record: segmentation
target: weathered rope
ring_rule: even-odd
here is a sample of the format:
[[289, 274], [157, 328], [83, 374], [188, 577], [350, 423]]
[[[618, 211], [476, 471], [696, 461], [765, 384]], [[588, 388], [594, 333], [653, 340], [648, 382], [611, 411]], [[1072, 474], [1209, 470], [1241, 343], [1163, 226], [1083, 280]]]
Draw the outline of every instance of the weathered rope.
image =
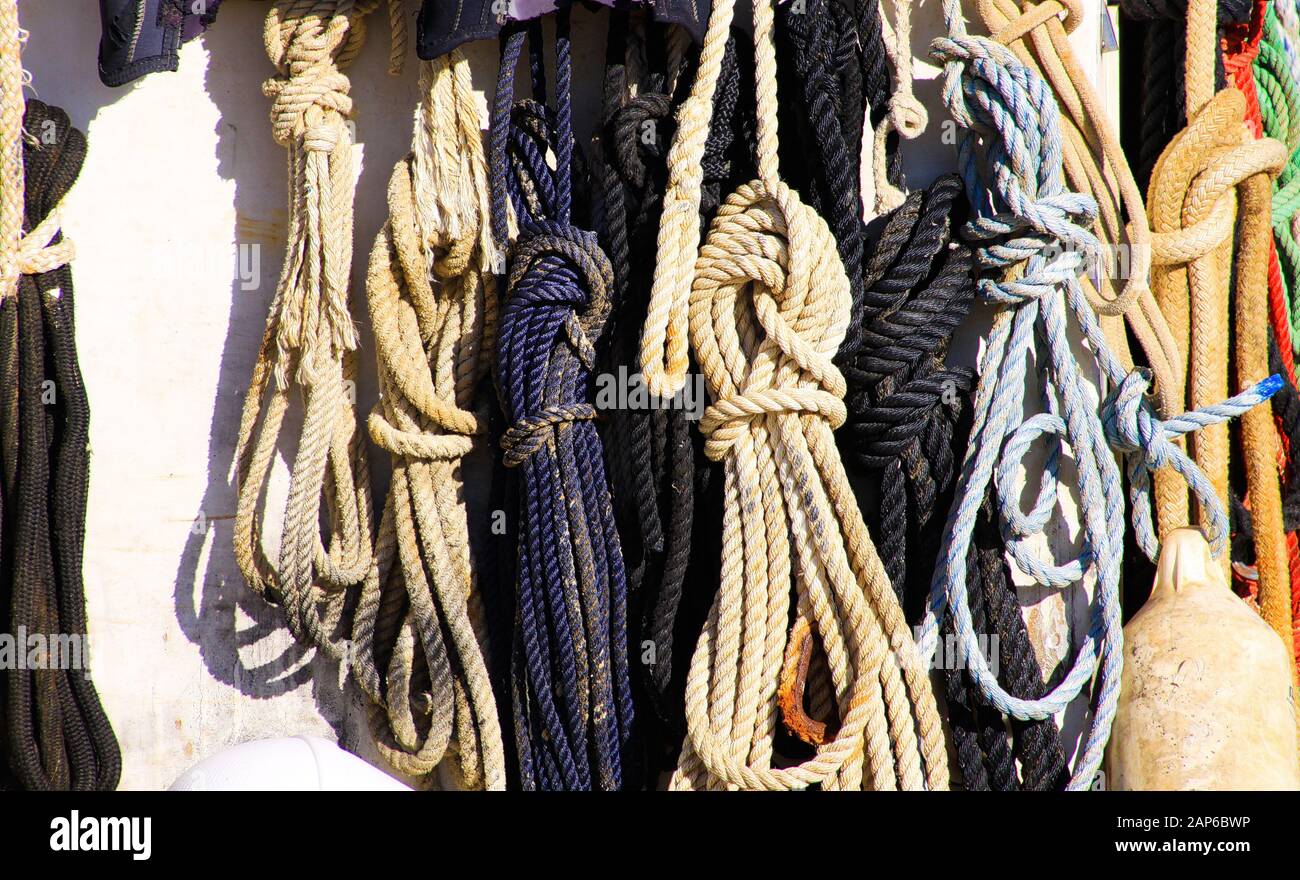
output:
[[[1267, 381], [1230, 400], [1161, 423], [1142, 396], [1151, 383], [1149, 371], [1126, 372], [1108, 348], [1077, 276], [1099, 258], [1099, 244], [1087, 228], [1097, 216], [1093, 200], [1065, 189], [1059, 112], [1050, 88], [999, 42], [967, 34], [959, 2], [948, 0], [944, 7], [949, 36], [935, 41], [932, 53], [944, 64], [944, 100], [963, 132], [958, 147], [959, 163], [976, 213], [967, 234], [979, 243], [980, 292], [998, 308], [981, 363], [971, 439], [922, 631], [922, 655], [934, 651], [942, 623], [952, 620], [961, 659], [986, 699], [998, 710], [1021, 720], [1046, 718], [1064, 709], [1097, 675], [1092, 721], [1068, 787], [1088, 789], [1100, 765], [1116, 707], [1120, 664], [1119, 564], [1123, 554], [1124, 508], [1119, 471], [1106, 440], [1126, 454], [1135, 529], [1143, 551], [1154, 557], [1156, 543], [1149, 506], [1148, 471], [1169, 465], [1184, 476], [1211, 515], [1205, 528], [1218, 553], [1226, 541], [1226, 517], [1203, 475], [1172, 441], [1177, 436], [1236, 415], [1266, 399], [1276, 386]], [[1018, 699], [998, 684], [977, 642], [967, 584], [967, 566], [976, 520], [991, 485], [996, 487], [1001, 525], [1013, 563], [1041, 585], [1063, 590], [1082, 581], [1090, 569], [1096, 577], [1092, 624], [1060, 684], [1039, 698]], [[1084, 542], [1081, 554], [1065, 564], [1035, 558], [1026, 542], [1048, 524], [1059, 490], [1056, 473], [1061, 447], [1067, 443], [1072, 453], [1078, 477]], [[1103, 376], [1116, 386], [1098, 414], [1069, 343], [1069, 314], [1096, 355]], [[1020, 509], [1017, 468], [1031, 444], [1042, 436], [1052, 443], [1035, 501], [1028, 515]], [[1030, 360], [1039, 363], [1044, 413], [1023, 417]]]
[[[546, 108], [540, 63], [533, 63], [534, 100], [511, 105], [515, 71], [528, 32], [514, 28], [506, 35], [493, 111], [490, 158], [493, 226], [498, 244], [507, 242], [507, 194], [520, 231], [509, 250], [509, 280], [495, 356], [495, 380], [509, 427], [502, 439], [504, 463], [517, 469], [521, 503], [517, 568], [515, 641], [512, 668], [515, 735], [521, 780], [525, 789], [619, 789], [634, 782], [629, 764], [633, 715], [627, 639], [627, 582], [591, 399], [596, 347], [610, 308], [611, 266], [593, 234], [576, 227], [573, 214], [574, 150], [570, 100], [571, 61], [567, 7], [557, 14], [555, 111]], [[532, 59], [540, 60], [540, 27], [531, 27]]]
[[[1286, 162], [1286, 147], [1271, 139], [1256, 140], [1242, 125], [1249, 117], [1247, 96], [1233, 88], [1214, 94], [1211, 68], [1188, 52], [1185, 99], [1193, 119], [1162, 154], [1153, 171], [1148, 203], [1156, 235], [1154, 289], [1188, 361], [1186, 405], [1197, 408], [1221, 398], [1229, 390], [1229, 349], [1233, 352], [1240, 389], [1268, 375], [1270, 232], [1268, 206], [1257, 213], [1247, 213], [1244, 202], [1259, 206], [1259, 187], [1271, 194], [1272, 179]], [[1267, 410], [1246, 415], [1242, 422], [1244, 463], [1257, 526], [1254, 531], [1260, 582], [1260, 600], [1266, 618], [1290, 644], [1291, 579], [1283, 532], [1278, 474], [1279, 444]], [[1225, 424], [1197, 434], [1193, 457], [1214, 485], [1215, 511], [1229, 508], [1229, 435]], [[1189, 522], [1186, 493], [1165, 488], [1159, 493], [1161, 534]], [[1214, 25], [1211, 4], [1192, 1], [1188, 18], [1188, 42], [1213, 43]], [[1235, 237], [1239, 238], [1235, 296], [1230, 297]], [[1238, 83], [1249, 79], [1249, 72], [1232, 63], [1228, 71]], [[1202, 500], [1197, 520], [1203, 525], [1208, 517]], [[1230, 558], [1221, 556], [1226, 575], [1230, 575]], [[1236, 303], [1229, 337], [1230, 300]]]
[[411, 155], [397, 164], [388, 189], [389, 218], [375, 242], [366, 288], [380, 371], [380, 401], [369, 418], [370, 438], [393, 457], [393, 474], [376, 541], [375, 563], [365, 582], [353, 624], [352, 670], [376, 707], [371, 716], [381, 754], [395, 767], [412, 776], [429, 776], [449, 753], [456, 755], [459, 786], [504, 790], [507, 776], [501, 730], [487, 656], [489, 636], [476, 571], [465, 506], [461, 459], [482, 442], [483, 419], [475, 410], [481, 379], [486, 375], [496, 332], [497, 295], [490, 262], [493, 251], [486, 160], [468, 62], [458, 49], [421, 67], [422, 94]]
[[[117, 787], [121, 766], [120, 749], [90, 676], [82, 566], [89, 459], [89, 408], [75, 349], [72, 244], [60, 231], [59, 206], [76, 180], [86, 157], [86, 141], [64, 112], [32, 98], [14, 131], [40, 133], [23, 137], [17, 168], [7, 162], [1, 171], [6, 206], [15, 193], [20, 203], [20, 240], [8, 237], [0, 249], [6, 264], [19, 272], [17, 289], [0, 294], [0, 532], [0, 615], [17, 651], [30, 659], [32, 646], [22, 635], [46, 640], [39, 668], [8, 668], [0, 674], [6, 696], [0, 704], [0, 730], [4, 731], [6, 761], [0, 763], [0, 787], [30, 790], [111, 790]], [[13, 2], [0, 3], [0, 117], [8, 135], [15, 100], [22, 114], [21, 84], [15, 93], [9, 69], [18, 56], [17, 20]]]
[[[347, 607], [372, 566], [371, 507], [368, 468], [355, 420], [356, 332], [349, 309], [354, 181], [349, 121], [354, 113], [345, 70], [357, 58], [365, 37], [367, 15], [378, 7], [380, 0], [279, 0], [268, 13], [264, 34], [267, 52], [278, 73], [262, 89], [272, 100], [273, 137], [288, 150], [289, 184], [288, 249], [243, 410], [236, 453], [238, 498], [234, 543], [236, 559], [250, 588], [281, 606], [296, 637], [343, 661], [348, 633]], [[277, 562], [268, 560], [261, 540], [261, 499], [294, 389], [302, 396], [304, 416], [290, 481]], [[392, 71], [404, 56], [405, 18], [395, 15]], [[322, 506], [332, 523], [328, 545], [321, 531]]]
[[640, 359], [643, 378], [650, 392], [662, 398], [670, 398], [684, 386], [689, 362], [689, 302], [701, 236], [700, 209], [703, 187], [703, 160], [709, 135], [710, 122], [734, 12], [734, 0], [714, 0], [690, 93], [677, 109], [675, 132], [667, 159], [669, 175], [663, 200], [652, 288], [642, 333]]
[[[686, 693], [688, 735], [672, 785], [676, 789], [727, 788], [942, 788], [947, 786], [946, 756], [933, 694], [897, 601], [872, 545], [835, 446], [833, 431], [846, 417], [843, 375], [831, 364], [849, 322], [851, 303], [848, 282], [827, 224], [780, 179], [777, 164], [777, 97], [772, 5], [759, 1], [754, 10], [757, 94], [758, 179], [736, 189], [719, 210], [694, 269], [688, 316], [690, 340], [714, 400], [701, 423], [706, 455], [726, 466], [721, 585], [691, 664]], [[803, 632], [814, 630], [821, 646], [838, 726], [809, 761], [776, 767], [774, 749], [782, 666], [808, 642]]]

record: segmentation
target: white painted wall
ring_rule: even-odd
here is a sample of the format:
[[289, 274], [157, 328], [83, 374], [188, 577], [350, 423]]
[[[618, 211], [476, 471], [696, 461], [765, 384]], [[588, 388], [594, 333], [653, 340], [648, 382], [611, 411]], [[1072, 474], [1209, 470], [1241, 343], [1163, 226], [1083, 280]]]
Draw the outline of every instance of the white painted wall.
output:
[[[107, 90], [97, 80], [95, 63], [99, 26], [95, 5], [81, 0], [43, 0], [21, 4], [22, 24], [31, 34], [23, 60], [39, 98], [63, 107], [91, 141], [88, 160], [65, 216], [65, 230], [78, 246], [75, 269], [81, 362], [92, 404], [92, 475], [87, 526], [86, 581], [94, 651], [94, 676], [124, 751], [123, 789], [163, 789], [193, 763], [232, 744], [269, 736], [320, 734], [373, 758], [355, 688], [341, 689], [337, 670], [296, 648], [276, 614], [245, 588], [231, 553], [232, 459], [240, 409], [284, 250], [285, 151], [272, 141], [261, 83], [271, 72], [260, 38], [266, 3], [227, 0], [212, 31], [182, 51], [180, 72], [155, 74], [127, 89]], [[407, 152], [417, 92], [414, 60], [400, 80], [386, 77], [387, 25], [377, 15], [366, 50], [351, 73], [361, 157], [357, 202], [354, 312], [368, 341], [362, 285], [369, 246], [384, 219], [386, 183], [393, 164]], [[921, 186], [952, 166], [952, 149], [939, 142], [939, 122], [945, 118], [932, 68], [921, 64], [917, 92], [930, 110], [931, 131], [903, 147], [910, 181]], [[604, 19], [580, 12], [576, 19], [578, 127], [587, 132], [597, 103]], [[1079, 600], [1067, 611], [1059, 597], [1025, 593], [1038, 627], [1086, 628]], [[914, 11], [914, 50], [920, 59], [942, 27], [937, 0], [921, 0]], [[471, 51], [477, 87], [491, 90], [496, 70], [494, 45], [478, 45]], [[236, 245], [261, 245], [253, 288], [244, 290], [236, 270]], [[373, 351], [362, 350], [361, 410], [368, 411], [375, 397]], [[1098, 16], [1090, 15], [1075, 40], [1095, 70]], [[959, 347], [962, 359], [974, 360], [978, 336], [975, 326]], [[286, 488], [283, 461], [272, 482], [273, 499]], [[380, 475], [388, 469], [382, 456], [371, 456]]]

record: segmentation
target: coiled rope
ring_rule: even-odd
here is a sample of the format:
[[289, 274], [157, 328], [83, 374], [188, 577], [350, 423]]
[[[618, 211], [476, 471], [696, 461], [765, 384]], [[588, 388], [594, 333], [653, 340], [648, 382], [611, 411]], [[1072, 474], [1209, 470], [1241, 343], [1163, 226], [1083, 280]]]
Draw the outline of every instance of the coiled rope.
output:
[[[1189, 360], [1187, 402], [1194, 408], [1221, 398], [1229, 386], [1228, 350], [1232, 347], [1240, 389], [1268, 375], [1270, 212], [1266, 205], [1257, 213], [1247, 212], [1247, 203], [1258, 209], [1261, 190], [1270, 199], [1272, 179], [1286, 163], [1286, 147], [1271, 139], [1256, 140], [1241, 124], [1248, 118], [1246, 97], [1234, 88], [1214, 94], [1210, 65], [1188, 51], [1186, 78], [1186, 104], [1193, 120], [1169, 145], [1154, 168], [1148, 206], [1157, 235], [1154, 259], [1159, 267], [1152, 284]], [[1246, 415], [1242, 421], [1242, 439], [1254, 528], [1262, 612], [1289, 645], [1290, 641], [1290, 570], [1283, 533], [1278, 475], [1279, 445], [1268, 411]], [[1197, 434], [1194, 457], [1215, 488], [1216, 510], [1229, 507], [1229, 438], [1225, 424]], [[1214, 44], [1213, 7], [1194, 1], [1189, 8], [1187, 41]], [[1161, 533], [1187, 523], [1186, 494], [1160, 494]], [[1239, 229], [1235, 297], [1230, 297], [1235, 223]], [[1234, 344], [1228, 339], [1230, 298], [1235, 303], [1233, 318]], [[1203, 525], [1207, 518], [1203, 499], [1198, 519]], [[1221, 558], [1228, 575], [1230, 559]]]
[[[613, 273], [608, 355], [602, 359], [607, 377], [626, 377], [629, 384], [639, 378], [638, 347], [653, 260], [652, 233], [657, 226], [666, 174], [664, 159], [672, 131], [666, 41], [660, 28], [646, 33], [641, 22], [630, 22], [626, 11], [610, 11], [601, 131], [594, 144], [601, 183], [601, 215], [597, 225]], [[680, 407], [653, 408], [616, 406], [606, 412], [602, 428], [630, 593], [640, 614], [631, 621], [641, 637], [632, 641], [642, 646], [641, 685], [656, 718], [671, 728], [680, 727], [678, 700], [670, 698], [674, 669], [675, 625], [690, 560], [695, 507], [696, 455], [687, 415]], [[654, 756], [671, 746], [645, 743]]]
[[354, 619], [352, 669], [377, 709], [372, 715], [381, 754], [396, 768], [413, 776], [428, 776], [449, 753], [456, 754], [459, 786], [503, 790], [506, 783], [505, 755], [488, 660], [489, 635], [474, 562], [466, 511], [460, 460], [482, 442], [484, 419], [475, 409], [481, 379], [486, 375], [495, 340], [497, 303], [486, 160], [468, 62], [459, 50], [421, 65], [421, 99], [411, 154], [396, 166], [388, 190], [389, 216], [375, 243], [366, 285], [380, 371], [380, 401], [368, 420], [372, 441], [393, 456], [393, 474], [377, 537], [374, 566], [365, 583]]
[[[1097, 674], [1092, 722], [1067, 787], [1087, 790], [1097, 773], [1114, 716], [1119, 685], [1121, 628], [1118, 590], [1125, 508], [1118, 469], [1106, 440], [1126, 455], [1135, 526], [1142, 550], [1153, 558], [1157, 545], [1151, 521], [1147, 471], [1168, 465], [1183, 475], [1211, 515], [1205, 529], [1217, 553], [1226, 542], [1226, 518], [1204, 476], [1171, 439], [1207, 424], [1219, 423], [1267, 399], [1277, 385], [1267, 380], [1232, 399], [1161, 423], [1143, 397], [1150, 384], [1150, 371], [1126, 372], [1110, 351], [1077, 277], [1098, 259], [1098, 243], [1088, 230], [1097, 213], [1092, 199], [1065, 189], [1059, 114], [1049, 87], [997, 41], [968, 35], [958, 0], [946, 0], [944, 10], [949, 36], [933, 42], [933, 55], [944, 64], [944, 100], [962, 132], [958, 147], [959, 164], [976, 214], [966, 233], [977, 243], [981, 295], [999, 306], [981, 363], [970, 442], [922, 630], [921, 651], [927, 656], [935, 649], [941, 624], [951, 619], [961, 660], [992, 707], [1021, 720], [1043, 719], [1062, 711]], [[995, 487], [1002, 530], [1014, 565], [1041, 585], [1061, 590], [1079, 583], [1090, 570], [1097, 578], [1091, 626], [1062, 680], [1041, 698], [1019, 699], [1000, 686], [977, 642], [966, 577], [975, 525], [990, 486]], [[1063, 564], [1033, 556], [1026, 540], [1046, 527], [1058, 495], [1057, 470], [1061, 447], [1067, 443], [1074, 458], [1080, 494], [1084, 544], [1079, 556]], [[1102, 375], [1115, 385], [1098, 415], [1069, 342], [1069, 314], [1097, 356]], [[1027, 515], [1020, 509], [1017, 467], [1033, 442], [1042, 436], [1052, 442], [1033, 508]], [[1023, 410], [1030, 359], [1039, 364], [1044, 412], [1024, 419]]]
[[[521, 495], [512, 676], [515, 733], [521, 780], [525, 789], [619, 789], [630, 783], [628, 762], [633, 718], [627, 640], [627, 583], [591, 398], [596, 346], [610, 309], [611, 268], [594, 235], [573, 225], [573, 187], [575, 155], [571, 116], [571, 54], [566, 7], [556, 15], [556, 109], [547, 110], [540, 58], [540, 26], [531, 26], [534, 99], [511, 106], [515, 70], [528, 32], [514, 28], [505, 39], [493, 111], [490, 155], [493, 227], [499, 246], [507, 241], [507, 193], [518, 224], [519, 235], [509, 249], [509, 277], [495, 359], [497, 389], [510, 427], [501, 438], [504, 462], [517, 469]], [[547, 163], [547, 150], [554, 152], [554, 168]]]
[[[372, 517], [368, 468], [354, 413], [357, 335], [349, 310], [354, 182], [349, 122], [354, 112], [345, 70], [359, 55], [366, 33], [366, 16], [377, 8], [380, 0], [279, 0], [268, 13], [264, 33], [267, 52], [278, 73], [262, 87], [272, 102], [273, 137], [288, 150], [289, 186], [288, 248], [242, 414], [236, 453], [238, 498], [234, 544], [236, 559], [249, 587], [282, 607], [294, 636], [342, 662], [350, 627], [345, 613], [372, 564]], [[302, 397], [304, 412], [285, 508], [278, 560], [272, 564], [262, 545], [259, 507], [293, 391]], [[394, 27], [390, 72], [397, 72], [406, 50], [401, 0], [389, 0]], [[331, 524], [328, 543], [321, 532], [322, 506]]]
[[[844, 336], [852, 308], [848, 282], [827, 224], [780, 179], [777, 164], [777, 98], [772, 6], [762, 1], [754, 5], [759, 178], [736, 189], [719, 210], [694, 269], [688, 315], [690, 338], [713, 400], [701, 423], [706, 455], [726, 466], [721, 585], [691, 663], [686, 692], [688, 736], [671, 786], [676, 790], [726, 787], [788, 789], [816, 784], [826, 788], [937, 789], [947, 786], [946, 754], [932, 692], [899, 606], [867, 533], [834, 444], [833, 431], [845, 418], [843, 377], [831, 362]], [[804, 629], [816, 631], [826, 660], [839, 727], [808, 761], [777, 768], [774, 751], [781, 669], [788, 652], [801, 646]], [[794, 633], [787, 634], [794, 588]]]
[[5, 730], [6, 762], [0, 765], [0, 789], [84, 791], [116, 789], [121, 769], [120, 749], [90, 676], [82, 566], [89, 462], [89, 408], [77, 358], [74, 327], [73, 244], [60, 232], [62, 203], [86, 160], [86, 141], [64, 112], [32, 98], [23, 110], [18, 21], [14, 2], [0, 3], [0, 135], [3, 189], [0, 199], [0, 253], [5, 275], [0, 293], [0, 501], [0, 610], [16, 651], [31, 660], [32, 637], [46, 640], [37, 668], [12, 667], [3, 672], [5, 698], [0, 707], [0, 730]]

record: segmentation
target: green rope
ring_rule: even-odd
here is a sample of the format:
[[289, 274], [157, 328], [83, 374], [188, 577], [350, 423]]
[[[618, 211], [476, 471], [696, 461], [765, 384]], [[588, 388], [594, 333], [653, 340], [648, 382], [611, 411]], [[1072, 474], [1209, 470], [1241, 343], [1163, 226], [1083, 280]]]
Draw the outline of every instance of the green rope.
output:
[[1294, 49], [1294, 38], [1289, 40], [1271, 4], [1266, 12], [1260, 50], [1253, 66], [1265, 134], [1286, 144], [1290, 152], [1289, 161], [1276, 180], [1272, 202], [1272, 222], [1291, 330], [1291, 343], [1294, 351], [1300, 354], [1300, 304], [1293, 300], [1291, 293], [1300, 283], [1300, 247], [1292, 231], [1292, 221], [1300, 207], [1300, 86], [1294, 75], [1288, 51]]

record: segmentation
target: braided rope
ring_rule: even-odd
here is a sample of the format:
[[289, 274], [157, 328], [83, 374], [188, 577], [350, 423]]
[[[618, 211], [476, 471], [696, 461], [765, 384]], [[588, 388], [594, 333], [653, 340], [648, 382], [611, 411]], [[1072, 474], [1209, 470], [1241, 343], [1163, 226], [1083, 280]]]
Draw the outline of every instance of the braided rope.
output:
[[[575, 156], [571, 117], [568, 8], [557, 16], [557, 105], [553, 112], [536, 100], [519, 102], [511, 113], [514, 71], [529, 32], [515, 29], [506, 36], [493, 112], [490, 158], [493, 226], [499, 243], [506, 242], [507, 193], [518, 221], [519, 235], [509, 250], [509, 279], [495, 356], [496, 380], [503, 410], [511, 425], [501, 439], [505, 465], [518, 469], [521, 501], [517, 566], [515, 639], [512, 666], [515, 735], [521, 780], [525, 789], [617, 789], [634, 784], [629, 759], [633, 715], [627, 641], [627, 580], [590, 397], [596, 345], [610, 309], [611, 267], [594, 234], [574, 226], [572, 186]], [[546, 96], [539, 63], [533, 65], [534, 93]], [[540, 28], [532, 27], [532, 57], [539, 59]]]
[[486, 373], [496, 331], [496, 287], [489, 263], [492, 251], [486, 164], [468, 61], [456, 50], [421, 67], [422, 93], [412, 154], [397, 164], [388, 190], [389, 216], [371, 255], [367, 292], [380, 372], [380, 402], [369, 418], [370, 438], [393, 457], [393, 474], [376, 541], [375, 562], [363, 587], [353, 624], [352, 670], [377, 709], [371, 713], [380, 752], [394, 767], [412, 776], [429, 776], [453, 749], [461, 788], [505, 789], [505, 758], [496, 700], [488, 669], [488, 632], [471, 551], [460, 465], [484, 431], [480, 417], [472, 411], [480, 380]]
[[[1118, 469], [1106, 441], [1126, 454], [1135, 528], [1143, 551], [1154, 557], [1156, 542], [1150, 516], [1147, 471], [1170, 465], [1183, 475], [1212, 514], [1206, 530], [1219, 553], [1226, 539], [1226, 518], [1204, 476], [1171, 440], [1180, 434], [1237, 415], [1266, 398], [1276, 387], [1267, 381], [1224, 403], [1161, 423], [1142, 396], [1151, 383], [1149, 371], [1126, 372], [1107, 346], [1097, 319], [1083, 294], [1077, 275], [1098, 258], [1098, 242], [1088, 230], [1097, 213], [1092, 199], [1065, 189], [1059, 112], [1049, 87], [997, 41], [968, 35], [957, 0], [944, 5], [949, 35], [934, 42], [933, 53], [944, 65], [944, 100], [963, 133], [958, 146], [959, 164], [977, 216], [968, 226], [984, 276], [978, 284], [984, 297], [999, 306], [981, 363], [971, 438], [922, 630], [922, 655], [935, 649], [941, 623], [951, 619], [962, 659], [985, 698], [998, 710], [1019, 719], [1042, 719], [1062, 711], [1097, 674], [1092, 721], [1069, 783], [1072, 790], [1088, 789], [1101, 763], [1118, 697], [1121, 631], [1118, 588], [1124, 526], [1124, 503]], [[968, 555], [978, 514], [990, 486], [995, 486], [1007, 548], [1016, 567], [1042, 585], [1063, 590], [1094, 574], [1096, 585], [1091, 625], [1060, 684], [1038, 699], [1018, 699], [999, 685], [978, 645], [967, 587]], [[1084, 543], [1080, 555], [1064, 564], [1035, 558], [1025, 542], [1046, 527], [1058, 494], [1057, 464], [1063, 443], [1072, 451], [1079, 484]], [[1069, 343], [1068, 316], [1072, 316], [1097, 357], [1103, 375], [1116, 385], [1099, 418]], [[1036, 498], [1028, 515], [1020, 510], [1017, 468], [1028, 448], [1041, 437], [1052, 443]], [[1039, 363], [1045, 412], [1023, 418], [1029, 360]], [[982, 140], [984, 170], [975, 148]]]
[[[379, 0], [281, 0], [272, 6], [265, 23], [264, 42], [278, 74], [262, 86], [270, 99], [274, 139], [288, 150], [290, 219], [287, 252], [242, 414], [236, 453], [238, 498], [234, 545], [236, 561], [252, 590], [282, 606], [295, 637], [342, 662], [347, 634], [346, 607], [370, 569], [372, 560], [369, 474], [354, 412], [357, 337], [348, 306], [352, 257], [352, 205], [355, 188], [348, 123], [353, 111], [345, 69], [357, 58], [364, 40], [366, 16], [378, 7]], [[271, 564], [262, 546], [259, 507], [293, 389], [303, 397], [304, 417], [291, 474], [277, 563]], [[332, 533], [327, 545], [321, 532], [321, 506], [327, 507]], [[394, 33], [394, 54], [402, 43], [401, 30]]]
[[[19, 271], [17, 290], [0, 295], [0, 386], [0, 556], [0, 607], [18, 652], [30, 649], [17, 633], [41, 634], [49, 640], [47, 664], [1, 672], [5, 695], [0, 704], [0, 730], [4, 730], [5, 761], [0, 761], [0, 789], [85, 791], [116, 789], [121, 769], [120, 749], [88, 671], [83, 551], [89, 464], [87, 395], [77, 361], [72, 270], [65, 261], [73, 251], [59, 228], [58, 209], [82, 168], [88, 145], [64, 112], [32, 98], [19, 126], [43, 135], [24, 138], [16, 188], [27, 230], [14, 252], [5, 247], [4, 255]], [[12, 3], [0, 4], [0, 57], [17, 54], [18, 37]], [[22, 112], [22, 94], [5, 92], [5, 111], [15, 97]], [[8, 200], [13, 168], [2, 171]]]
[[[706, 455], [726, 467], [721, 585], [692, 660], [686, 690], [688, 734], [672, 784], [673, 789], [738, 788], [943, 788], [947, 785], [946, 755], [930, 682], [861, 517], [834, 443], [833, 429], [845, 420], [844, 379], [833, 363], [852, 311], [848, 282], [827, 224], [780, 179], [777, 164], [777, 103], [773, 8], [758, 2], [754, 10], [757, 93], [757, 179], [736, 189], [719, 210], [697, 262], [689, 304], [689, 334], [713, 401], [701, 423]], [[803, 643], [805, 629], [819, 636], [840, 725], [808, 761], [780, 768], [772, 766], [783, 658]], [[795, 596], [793, 632], [787, 633], [792, 588]]]

